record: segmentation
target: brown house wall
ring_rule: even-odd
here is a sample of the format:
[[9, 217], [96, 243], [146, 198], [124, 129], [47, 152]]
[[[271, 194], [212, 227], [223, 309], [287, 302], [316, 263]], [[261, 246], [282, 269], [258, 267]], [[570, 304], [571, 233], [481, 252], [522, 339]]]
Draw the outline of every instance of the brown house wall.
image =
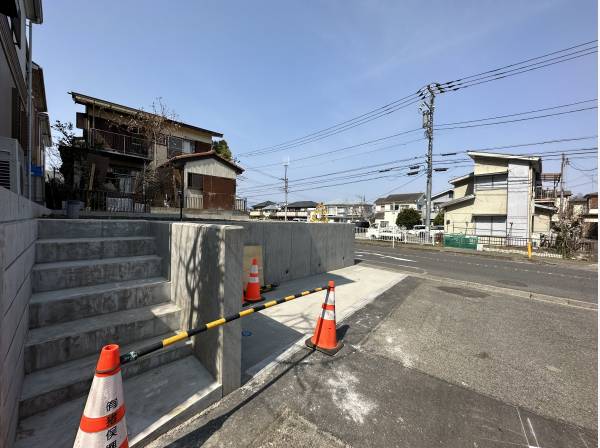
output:
[[236, 183], [235, 179], [229, 179], [215, 176], [203, 175], [203, 207], [206, 209], [214, 209], [233, 210], [235, 199]]

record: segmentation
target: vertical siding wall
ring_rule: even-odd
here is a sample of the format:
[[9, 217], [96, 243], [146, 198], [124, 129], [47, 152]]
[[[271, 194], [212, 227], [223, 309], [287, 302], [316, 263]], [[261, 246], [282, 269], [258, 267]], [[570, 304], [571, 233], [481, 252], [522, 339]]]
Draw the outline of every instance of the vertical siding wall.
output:
[[37, 222], [35, 218], [49, 211], [43, 207], [0, 187], [0, 289], [1, 293], [0, 308], [1, 313], [0, 336], [0, 358], [1, 362], [0, 387], [0, 419], [1, 425], [0, 446], [11, 446], [14, 439], [18, 416], [18, 405], [24, 374], [24, 366], [23, 357], [25, 340], [28, 328], [28, 306], [31, 295], [31, 271], [35, 258], [35, 241], [37, 237]]

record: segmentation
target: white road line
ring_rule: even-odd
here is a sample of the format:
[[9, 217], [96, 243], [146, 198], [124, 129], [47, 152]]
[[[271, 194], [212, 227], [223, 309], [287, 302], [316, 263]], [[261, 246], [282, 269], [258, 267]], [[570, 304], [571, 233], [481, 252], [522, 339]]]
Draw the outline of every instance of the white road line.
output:
[[526, 440], [527, 446], [530, 447], [529, 441], [526, 433], [525, 429], [518, 407], [515, 407], [515, 408], [517, 412], [518, 416], [521, 426], [524, 436]]
[[359, 252], [357, 251], [356, 253], [364, 254], [373, 255], [383, 258], [387, 258], [406, 262], [416, 262], [413, 260], [407, 259], [388, 255], [374, 252]]
[[541, 448], [537, 439], [537, 437], [533, 428], [531, 421], [529, 417], [527, 417], [527, 421], [531, 432], [532, 433], [536, 444], [536, 448]]

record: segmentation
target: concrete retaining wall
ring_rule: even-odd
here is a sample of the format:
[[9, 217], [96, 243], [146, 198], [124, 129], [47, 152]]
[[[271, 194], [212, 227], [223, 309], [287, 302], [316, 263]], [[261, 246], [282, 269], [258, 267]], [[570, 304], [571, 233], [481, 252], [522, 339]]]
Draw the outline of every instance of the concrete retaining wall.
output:
[[14, 438], [18, 417], [18, 406], [24, 374], [24, 345], [28, 328], [28, 306], [31, 296], [31, 270], [35, 260], [35, 241], [37, 237], [37, 217], [50, 213], [47, 209], [0, 186], [0, 320], [0, 360], [1, 364], [0, 383], [0, 428], [0, 446], [11, 446]]
[[[242, 297], [242, 276], [243, 230], [240, 226], [185, 223], [152, 222], [151, 227], [157, 243], [157, 251], [163, 258], [163, 275], [171, 280], [171, 299], [183, 309], [179, 328], [188, 329], [239, 311]], [[239, 320], [197, 336], [193, 340], [194, 353], [207, 369], [223, 386], [223, 396], [238, 388], [241, 381], [241, 328]]]
[[244, 228], [244, 245], [259, 245], [263, 246], [264, 275], [265, 283], [279, 283], [352, 265], [354, 261], [354, 224], [336, 224], [263, 221], [265, 222], [240, 222], [235, 224]]

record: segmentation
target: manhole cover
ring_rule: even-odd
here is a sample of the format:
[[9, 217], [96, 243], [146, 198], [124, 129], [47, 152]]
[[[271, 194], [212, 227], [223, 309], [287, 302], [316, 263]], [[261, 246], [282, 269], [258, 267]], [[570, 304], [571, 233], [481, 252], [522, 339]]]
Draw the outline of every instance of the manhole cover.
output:
[[252, 332], [248, 330], [243, 330], [242, 332], [242, 336], [245, 337], [251, 336], [252, 334]]
[[489, 296], [489, 294], [476, 290], [457, 287], [449, 287], [441, 286], [436, 289], [446, 292], [464, 297], [475, 298], [483, 298]]

